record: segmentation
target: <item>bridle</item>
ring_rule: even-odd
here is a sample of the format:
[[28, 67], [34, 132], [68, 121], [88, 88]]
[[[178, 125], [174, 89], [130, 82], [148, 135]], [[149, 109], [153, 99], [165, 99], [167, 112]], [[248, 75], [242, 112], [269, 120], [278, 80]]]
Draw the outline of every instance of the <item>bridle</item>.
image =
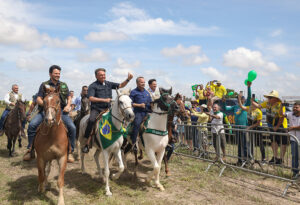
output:
[[[60, 102], [59, 100], [56, 106], [49, 105], [51, 106], [44, 106], [44, 111], [46, 112], [49, 108], [53, 108], [55, 110], [55, 114], [54, 123], [55, 121], [57, 125], [59, 125], [61, 121], [61, 117], [57, 123], [56, 121], [56, 117], [58, 114], [60, 110]], [[60, 96], [56, 93], [51, 93], [48, 95], [50, 98], [50, 95], [55, 95], [59, 97]], [[45, 119], [44, 120], [45, 122]]]
[[172, 113], [171, 104], [175, 102], [175, 103], [177, 102], [173, 100], [169, 103], [166, 102], [163, 97], [167, 95], [171, 95], [170, 94], [166, 92], [167, 93], [162, 93], [159, 99], [157, 99], [161, 101], [159, 102], [162, 102], [165, 107], [167, 107], [168, 110], [164, 112], [158, 112], [152, 111], [152, 113], [160, 115], [170, 114]]
[[[115, 116], [114, 116], [112, 112], [111, 113], [112, 117], [115, 118], [115, 119], [123, 124], [125, 120], [125, 110], [128, 109], [132, 109], [132, 105], [130, 103], [130, 106], [127, 106], [123, 108], [121, 108], [121, 104], [119, 98], [120, 100], [121, 95], [122, 96], [126, 94], [121, 94], [117, 96], [119, 97], [117, 99], [118, 107], [118, 108], [122, 115], [124, 119], [122, 120], [121, 120]], [[111, 109], [110, 110], [111, 112]]]

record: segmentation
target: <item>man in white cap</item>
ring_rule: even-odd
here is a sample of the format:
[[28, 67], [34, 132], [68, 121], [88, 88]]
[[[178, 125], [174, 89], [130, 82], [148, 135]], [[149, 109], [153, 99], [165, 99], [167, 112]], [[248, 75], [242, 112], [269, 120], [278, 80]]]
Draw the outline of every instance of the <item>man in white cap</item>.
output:
[[[280, 98], [279, 97], [278, 91], [274, 90], [273, 90], [268, 94], [263, 96], [268, 99], [267, 100], [260, 104], [259, 104], [254, 101], [252, 101], [253, 105], [260, 109], [265, 108], [266, 110], [266, 119], [268, 124], [271, 129], [271, 131], [275, 132], [284, 133], [284, 128], [287, 128], [287, 120], [284, 116], [283, 113], [285, 113], [285, 108], [286, 107], [281, 105], [282, 103]], [[286, 152], [286, 148], [288, 143], [288, 137], [285, 135], [273, 135], [269, 136], [271, 137], [273, 156], [269, 163], [282, 164]], [[280, 144], [281, 149], [280, 154], [280, 158], [278, 158], [278, 148]], [[282, 110], [282, 114], [281, 112], [281, 106], [282, 106]]]

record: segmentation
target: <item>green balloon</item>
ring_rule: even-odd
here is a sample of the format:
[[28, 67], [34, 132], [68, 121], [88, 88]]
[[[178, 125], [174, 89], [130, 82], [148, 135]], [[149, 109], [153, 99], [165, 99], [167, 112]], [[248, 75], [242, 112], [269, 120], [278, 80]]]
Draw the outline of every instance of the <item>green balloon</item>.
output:
[[257, 76], [257, 75], [256, 71], [252, 70], [248, 73], [248, 80], [251, 82], [255, 80]]
[[247, 83], [249, 80], [247, 78], [244, 82], [245, 85], [248, 86]]
[[228, 93], [228, 96], [231, 96], [235, 93], [231, 91], [231, 92]]

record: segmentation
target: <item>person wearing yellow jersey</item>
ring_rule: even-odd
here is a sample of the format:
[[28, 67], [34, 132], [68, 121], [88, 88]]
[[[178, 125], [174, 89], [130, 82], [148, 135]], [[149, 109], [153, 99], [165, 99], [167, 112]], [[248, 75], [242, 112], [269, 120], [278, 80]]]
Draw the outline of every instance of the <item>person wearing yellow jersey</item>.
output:
[[[247, 112], [248, 124], [249, 125], [251, 125], [246, 128], [248, 130], [261, 130], [262, 123], [262, 119], [263, 115], [261, 110], [253, 105], [253, 102], [258, 103], [252, 96], [252, 102], [250, 106], [245, 106], [242, 104], [240, 94], [238, 97], [238, 102], [241, 109]], [[261, 159], [263, 163], [266, 161], [265, 156], [265, 149], [263, 137], [261, 134], [262, 133], [255, 133], [255, 134], [251, 136], [251, 142], [254, 143], [255, 141], [255, 144], [260, 146], [261, 155], [262, 157]], [[253, 157], [253, 150], [251, 150], [251, 153]]]
[[205, 89], [204, 89], [202, 84], [201, 84], [197, 86], [196, 93], [197, 99], [198, 97], [197, 101], [199, 105], [205, 104], [207, 103], [206, 100], [205, 93], [206, 93]]
[[185, 124], [188, 125], [184, 128], [185, 134], [185, 138], [189, 147], [190, 150], [193, 150], [193, 143], [192, 138], [193, 140], [192, 132], [192, 128], [191, 124], [192, 126], [191, 119], [191, 113], [188, 109], [184, 110], [186, 111], [187, 120]]
[[209, 115], [206, 114], [207, 111], [208, 113], [208, 109], [206, 104], [203, 104], [199, 107], [201, 108], [201, 112], [196, 112], [194, 109], [190, 110], [192, 111], [191, 115], [194, 116], [198, 117], [197, 124], [201, 126], [202, 127], [198, 127], [199, 137], [200, 135], [199, 142], [200, 146], [202, 143], [202, 146], [205, 152], [207, 151], [207, 135], [208, 137], [207, 123], [209, 119]]
[[220, 81], [217, 81], [217, 85], [215, 87], [215, 96], [221, 99], [227, 94], [226, 88], [222, 85]]
[[[263, 96], [268, 99], [267, 100], [260, 104], [257, 103], [253, 101], [254, 106], [261, 109], [261, 108], [265, 108], [266, 110], [266, 117], [268, 125], [271, 129], [271, 131], [275, 132], [284, 133], [286, 132], [287, 124], [287, 120], [282, 113], [284, 113], [285, 113], [285, 108], [286, 107], [281, 105], [282, 103], [280, 98], [279, 97], [278, 91], [274, 90], [267, 95]], [[286, 148], [288, 143], [288, 137], [285, 135], [271, 135], [271, 140], [272, 144], [271, 144], [273, 152], [273, 156], [269, 163], [282, 164], [286, 152]], [[280, 158], [277, 158], [278, 154], [278, 150], [279, 144], [281, 149], [280, 154]], [[281, 111], [281, 106], [282, 106], [282, 112]]]

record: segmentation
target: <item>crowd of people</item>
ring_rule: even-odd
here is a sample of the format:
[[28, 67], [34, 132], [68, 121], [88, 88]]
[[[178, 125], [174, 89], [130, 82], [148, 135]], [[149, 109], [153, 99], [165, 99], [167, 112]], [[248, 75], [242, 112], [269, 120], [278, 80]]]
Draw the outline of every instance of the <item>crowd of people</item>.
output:
[[[270, 131], [278, 133], [284, 133], [288, 132], [296, 137], [300, 142], [300, 103], [296, 102], [293, 106], [293, 112], [286, 112], [278, 93], [275, 89], [268, 94], [264, 95], [265, 101], [260, 103], [255, 99], [255, 95], [251, 94], [251, 82], [247, 83], [248, 90], [247, 97], [243, 96], [241, 92], [238, 96], [238, 104], [233, 106], [226, 105], [225, 97], [227, 93], [226, 89], [220, 81], [215, 80], [207, 83], [205, 87], [202, 84], [197, 86], [195, 98], [191, 103], [193, 105], [184, 107], [188, 119], [182, 123], [179, 118], [174, 118], [174, 124], [201, 125], [193, 129], [187, 129], [183, 126], [174, 126], [174, 134], [181, 133], [190, 149], [196, 151], [200, 149], [199, 138], [201, 132], [201, 139], [205, 141], [208, 137], [207, 123], [212, 123], [211, 130], [213, 140], [213, 144], [216, 149], [216, 136], [220, 134], [220, 143], [223, 154], [223, 160], [225, 160], [226, 152], [226, 141], [224, 125], [230, 125], [225, 112], [231, 110], [234, 114], [234, 125], [240, 129], [254, 130], [260, 130], [262, 126], [262, 109], [266, 109], [266, 121]], [[79, 97], [74, 97], [74, 91], [70, 91], [66, 83], [60, 81], [61, 68], [55, 64], [49, 68], [49, 80], [41, 83], [37, 93], [33, 97], [33, 101], [27, 113], [27, 119], [29, 119], [34, 107], [38, 106], [38, 112], [31, 120], [28, 126], [27, 132], [28, 138], [28, 149], [25, 154], [23, 159], [27, 161], [33, 158], [31, 151], [33, 147], [33, 143], [37, 128], [42, 122], [44, 118], [43, 107], [43, 99], [46, 95], [44, 86], [51, 86], [59, 90], [61, 103], [62, 119], [67, 128], [71, 147], [68, 159], [69, 163], [74, 161], [73, 153], [75, 145], [76, 128], [70, 117], [74, 116], [79, 112], [81, 104], [81, 99], [83, 96], [88, 97], [91, 106], [90, 115], [84, 137], [87, 139], [87, 143], [81, 151], [85, 153], [89, 152], [90, 137], [92, 128], [98, 115], [105, 110], [110, 108], [112, 99], [112, 90], [125, 87], [134, 76], [128, 72], [128, 77], [120, 83], [111, 82], [106, 80], [106, 69], [100, 68], [95, 70], [96, 81], [87, 86], [83, 86]], [[130, 137], [130, 142], [125, 149], [126, 151], [134, 149], [140, 126], [144, 118], [151, 110], [150, 104], [154, 99], [159, 98], [160, 94], [157, 87], [157, 81], [153, 79], [148, 80], [149, 90], [145, 89], [145, 78], [140, 76], [136, 78], [136, 83], [137, 87], [131, 91], [130, 96], [135, 116], [133, 124], [133, 133]], [[298, 149], [297, 143], [284, 134], [270, 135], [273, 157], [268, 163], [278, 164], [282, 164], [285, 156], [287, 147], [289, 143], [291, 144], [292, 156], [293, 177], [297, 178], [299, 176]], [[6, 117], [15, 104], [18, 99], [24, 100], [24, 96], [18, 92], [18, 85], [14, 84], [11, 91], [4, 98], [6, 107], [1, 117], [0, 124], [0, 135], [3, 135], [3, 126]], [[242, 164], [244, 159], [251, 157], [252, 154], [246, 141], [246, 132], [237, 131], [233, 133], [238, 144], [238, 165]], [[263, 136], [259, 136], [262, 162], [266, 162], [266, 157], [264, 145]], [[24, 129], [26, 123], [24, 120], [22, 135], [25, 135]], [[207, 149], [206, 144], [203, 149]], [[280, 147], [280, 155], [278, 151]]]

